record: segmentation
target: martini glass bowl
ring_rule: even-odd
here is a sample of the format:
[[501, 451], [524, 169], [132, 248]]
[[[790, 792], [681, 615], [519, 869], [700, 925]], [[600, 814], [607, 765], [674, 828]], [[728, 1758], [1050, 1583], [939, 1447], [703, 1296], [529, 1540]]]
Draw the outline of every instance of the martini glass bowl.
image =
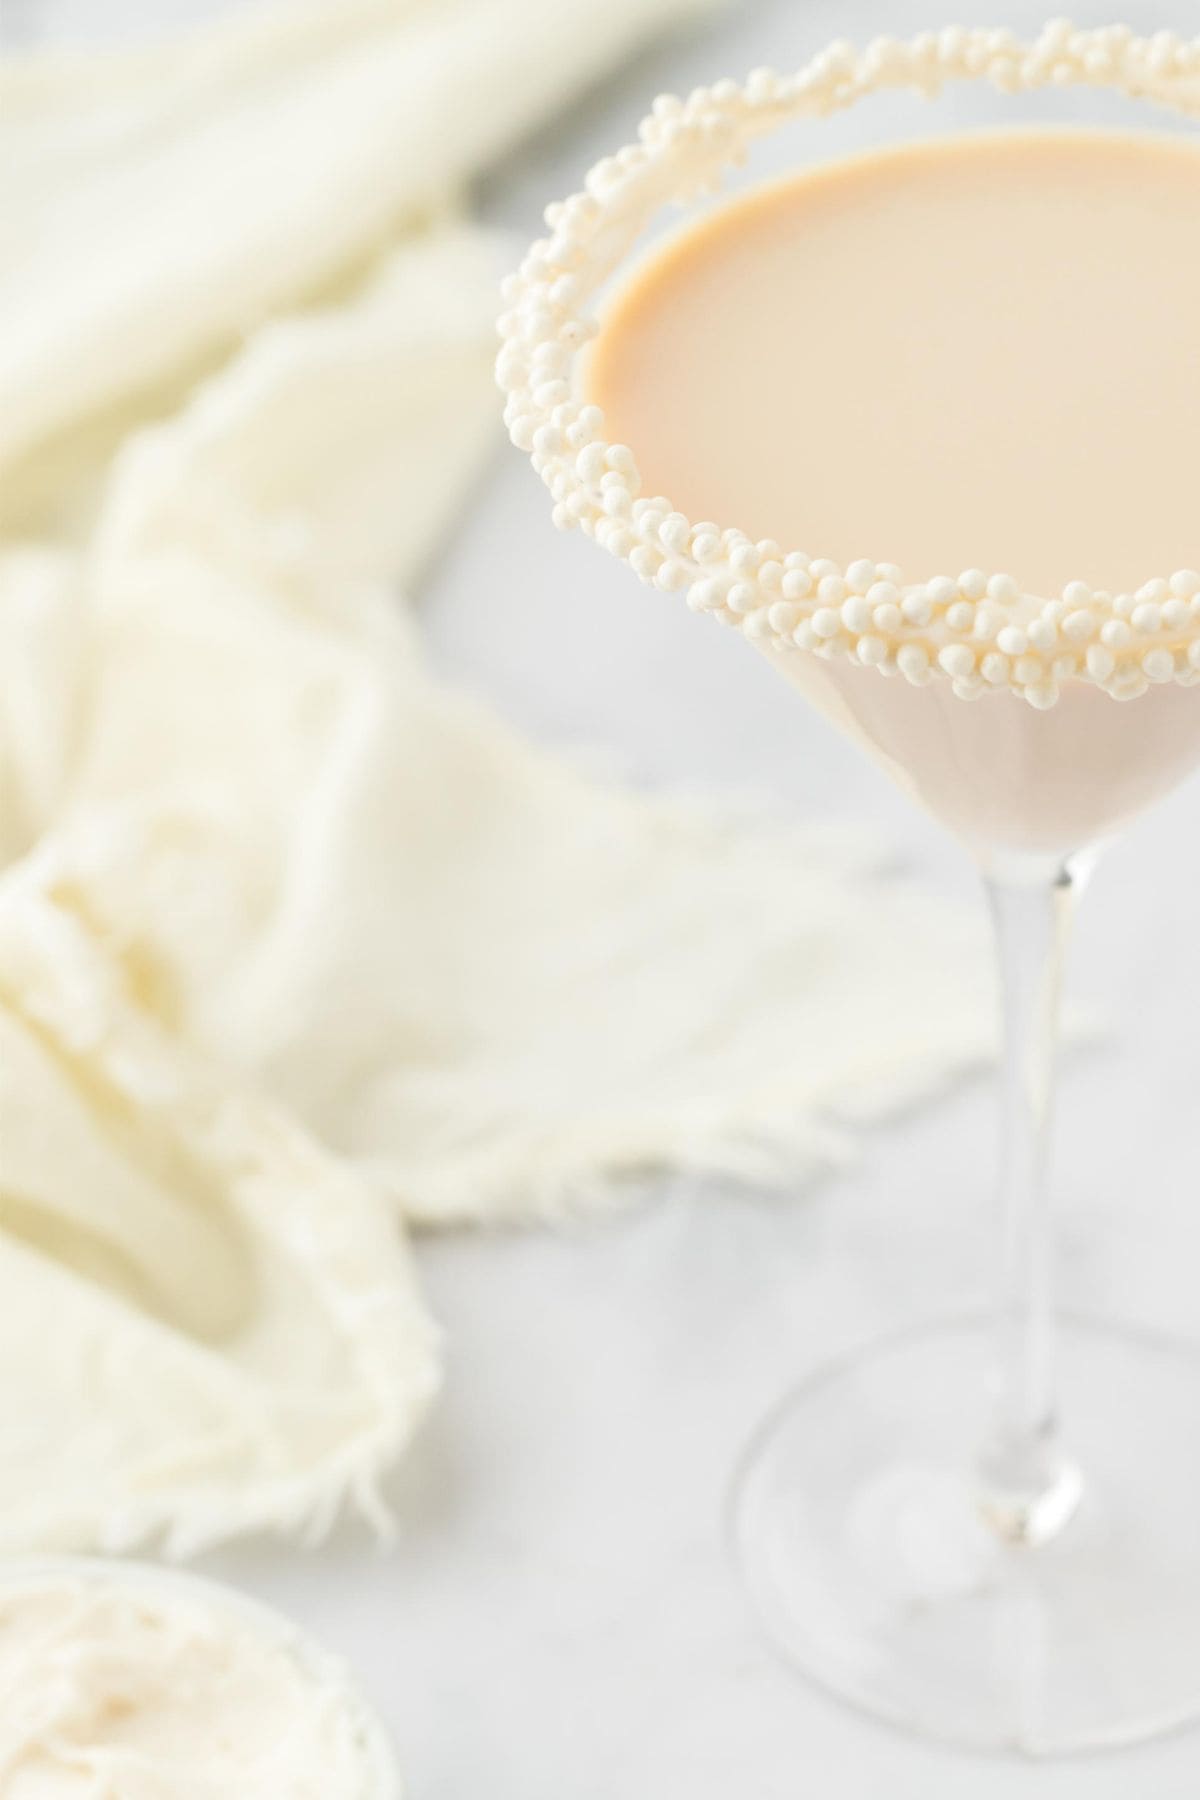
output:
[[980, 81], [1013, 98], [1077, 87], [1108, 90], [1152, 107], [1200, 117], [1200, 45], [1114, 26], [1086, 32], [1055, 21], [1029, 42], [1005, 30], [950, 29], [866, 46], [835, 43], [792, 76], [766, 70], [656, 102], [636, 141], [596, 165], [582, 191], [546, 209], [547, 230], [507, 285], [498, 373], [510, 432], [552, 492], [556, 525], [582, 531], [652, 584], [741, 632], [792, 684], [947, 826], [979, 864], [996, 930], [1003, 1025], [994, 1310], [989, 1318], [944, 1320], [874, 1345], [809, 1377], [758, 1430], [737, 1474], [730, 1509], [732, 1539], [758, 1617], [777, 1649], [813, 1680], [876, 1717], [948, 1742], [1044, 1755], [1129, 1743], [1194, 1720], [1200, 1710], [1200, 1359], [1190, 1346], [1104, 1324], [1054, 1318], [1046, 1167], [1059, 981], [1066, 926], [1098, 845], [1200, 763], [1200, 574], [1180, 569], [1119, 597], [1075, 581], [1049, 599], [982, 570], [913, 583], [891, 564], [834, 562], [684, 515], [665, 497], [642, 494], [635, 447], [610, 443], [580, 380], [596, 297], [661, 208], [711, 194], [755, 139], [795, 120], [822, 120], [878, 92], [907, 89], [932, 99], [951, 81]]

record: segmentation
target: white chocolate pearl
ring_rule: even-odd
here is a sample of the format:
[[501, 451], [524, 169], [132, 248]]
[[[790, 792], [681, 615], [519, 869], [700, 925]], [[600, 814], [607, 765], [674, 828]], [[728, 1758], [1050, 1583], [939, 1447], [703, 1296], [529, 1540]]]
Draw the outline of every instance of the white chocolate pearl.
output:
[[975, 606], [969, 600], [958, 600], [947, 608], [945, 616], [947, 627], [953, 632], [964, 633], [972, 630], [975, 614]]
[[1173, 595], [1179, 600], [1188, 601], [1200, 593], [1200, 574], [1193, 570], [1180, 570], [1173, 574], [1169, 584]]
[[878, 631], [890, 634], [899, 630], [903, 622], [903, 617], [900, 607], [894, 603], [885, 603], [873, 608], [873, 623]]
[[732, 551], [729, 558], [730, 567], [736, 575], [744, 575], [753, 573], [757, 570], [760, 558], [754, 545], [747, 543], [738, 543]]
[[653, 547], [642, 544], [635, 547], [630, 553], [629, 562], [635, 573], [644, 580], [651, 580], [656, 573], [661, 560], [659, 553]]
[[877, 580], [867, 589], [866, 597], [873, 606], [899, 603], [900, 598], [900, 590], [893, 582], [886, 580]]
[[1093, 636], [1097, 628], [1096, 616], [1087, 607], [1078, 607], [1065, 617], [1062, 628], [1064, 635], [1076, 642], [1084, 642]]
[[926, 584], [926, 592], [931, 602], [937, 607], [946, 607], [956, 602], [959, 598], [958, 584], [946, 577], [935, 577]]
[[1004, 614], [1000, 607], [986, 601], [976, 608], [972, 629], [973, 635], [978, 639], [986, 641], [992, 639], [1004, 624]]
[[812, 577], [805, 568], [786, 568], [781, 585], [784, 597], [791, 600], [802, 600], [812, 592], [813, 584]]
[[898, 588], [902, 586], [904, 578], [903, 571], [899, 565], [888, 563], [880, 563], [876, 565], [878, 578], [889, 583]]
[[900, 604], [903, 617], [910, 623], [918, 627], [923, 627], [929, 624], [933, 616], [933, 606], [926, 593], [919, 588], [904, 596]]
[[768, 617], [768, 608], [761, 607], [745, 617], [743, 624], [743, 629], [746, 637], [754, 641], [759, 641], [768, 637], [771, 633]]
[[751, 105], [765, 106], [778, 98], [782, 85], [781, 77], [773, 69], [762, 67], [752, 71], [747, 79], [745, 93]]
[[1138, 602], [1135, 596], [1131, 594], [1119, 594], [1112, 602], [1112, 611], [1119, 618], [1128, 619], [1132, 614]]
[[817, 640], [810, 621], [802, 621], [796, 628], [793, 634], [793, 642], [799, 649], [811, 649], [815, 647]]
[[1057, 642], [1058, 634], [1054, 623], [1043, 616], [1032, 620], [1028, 628], [1028, 635], [1031, 645], [1040, 652], [1052, 651]]
[[876, 579], [876, 569], [873, 563], [863, 558], [850, 564], [847, 569], [845, 579], [852, 592], [862, 595], [866, 594]]
[[866, 630], [872, 622], [872, 609], [866, 598], [854, 592], [843, 604], [840, 610], [840, 617], [845, 628], [855, 634]]
[[1091, 644], [1086, 653], [1086, 665], [1088, 672], [1095, 680], [1103, 682], [1111, 676], [1116, 665], [1116, 660], [1111, 651], [1099, 644]]
[[1002, 652], [1010, 656], [1022, 656], [1028, 647], [1028, 637], [1024, 630], [1014, 626], [1007, 626], [997, 634], [997, 645]]
[[837, 564], [828, 559], [820, 558], [809, 563], [809, 570], [815, 580], [819, 580], [829, 577], [840, 577], [840, 571]]
[[1135, 607], [1130, 621], [1135, 631], [1144, 635], [1156, 634], [1161, 628], [1162, 621], [1161, 608], [1157, 603], [1144, 601]]
[[991, 651], [983, 657], [980, 664], [980, 671], [986, 681], [994, 686], [1007, 685], [1010, 673], [1010, 662], [1008, 657], [996, 651]]
[[565, 274], [556, 279], [550, 289], [549, 297], [553, 305], [568, 310], [578, 304], [581, 293], [580, 283], [575, 275]]
[[1024, 699], [1039, 710], [1049, 710], [1057, 701], [1059, 696], [1057, 686], [1051, 683], [1038, 683], [1027, 686], [1024, 690]]
[[888, 655], [887, 643], [883, 638], [873, 635], [864, 635], [859, 640], [857, 648], [860, 661], [869, 666], [875, 666], [883, 663]]
[[541, 411], [550, 412], [568, 399], [570, 392], [569, 384], [560, 377], [540, 384], [534, 391], [532, 396], [535, 404]]
[[1013, 671], [1016, 681], [1025, 686], [1036, 685], [1044, 679], [1045, 669], [1040, 657], [1026, 654], [1016, 660]]
[[819, 639], [828, 639], [836, 636], [841, 627], [840, 613], [831, 606], [823, 606], [813, 613], [811, 624], [814, 632]]
[[747, 614], [754, 609], [758, 601], [758, 591], [752, 583], [739, 582], [731, 586], [726, 597], [726, 604], [731, 611], [739, 615]]
[[772, 628], [781, 635], [791, 635], [801, 618], [801, 608], [793, 602], [778, 600], [771, 604], [768, 615]]
[[606, 452], [606, 461], [609, 469], [626, 474], [634, 474], [636, 470], [636, 465], [632, 450], [627, 446], [619, 444], [609, 446]]
[[580, 479], [586, 483], [597, 483], [605, 471], [606, 464], [604, 447], [594, 443], [582, 450], [576, 460], [576, 471]]
[[1105, 622], [1101, 629], [1100, 635], [1102, 643], [1111, 650], [1119, 650], [1127, 647], [1132, 642], [1132, 633], [1128, 624], [1121, 618], [1114, 618]]
[[987, 590], [987, 578], [982, 570], [976, 569], [968, 569], [960, 574], [957, 585], [960, 593], [969, 600], [978, 600], [983, 598]]
[[1190, 624], [1192, 615], [1190, 605], [1182, 599], [1172, 598], [1162, 606], [1162, 623], [1165, 628], [1174, 632], [1182, 631]]
[[669, 556], [662, 564], [655, 578], [656, 586], [665, 591], [677, 591], [688, 584], [688, 571], [684, 561]]
[[1010, 575], [999, 573], [991, 577], [987, 584], [987, 597], [994, 602], [1005, 605], [1015, 602], [1020, 596], [1020, 590], [1017, 583]]
[[1144, 584], [1138, 591], [1136, 597], [1139, 603], [1158, 604], [1168, 597], [1169, 591], [1167, 583], [1161, 579], [1156, 579]]
[[929, 661], [928, 654], [922, 645], [915, 643], [905, 643], [898, 651], [896, 657], [897, 665], [903, 675], [912, 682], [919, 683], [927, 676]]
[[1069, 582], [1064, 588], [1062, 597], [1067, 607], [1073, 610], [1087, 608], [1092, 602], [1092, 593], [1086, 583], [1079, 581]]
[[556, 341], [544, 341], [538, 345], [531, 358], [530, 378], [532, 383], [538, 384], [552, 380], [557, 376], [563, 375], [570, 365], [571, 354], [569, 349]]
[[683, 514], [676, 512], [668, 515], [662, 524], [659, 534], [660, 541], [666, 549], [680, 554], [688, 548], [691, 536], [691, 529], [688, 521]]
[[1148, 650], [1141, 658], [1141, 667], [1151, 682], [1164, 682], [1172, 679], [1175, 672], [1174, 656], [1170, 650], [1163, 647]]
[[720, 555], [721, 543], [718, 533], [698, 532], [692, 541], [692, 554], [697, 563], [705, 563], [713, 560]]
[[833, 607], [839, 606], [846, 597], [847, 589], [845, 581], [838, 575], [826, 575], [819, 580], [817, 592], [818, 599], [826, 606]]
[[874, 78], [898, 76], [903, 72], [905, 59], [905, 47], [893, 38], [881, 36], [869, 41], [864, 52], [864, 63]]
[[712, 579], [703, 579], [691, 584], [687, 598], [689, 606], [695, 611], [712, 611], [724, 604], [724, 594], [720, 583]]
[[938, 661], [942, 669], [955, 679], [964, 679], [975, 672], [975, 654], [966, 645], [948, 645], [939, 652]]
[[522, 312], [521, 335], [529, 345], [536, 345], [543, 361], [548, 364], [558, 360], [554, 353], [557, 344], [550, 334], [555, 330], [555, 320], [546, 308], [534, 307]]

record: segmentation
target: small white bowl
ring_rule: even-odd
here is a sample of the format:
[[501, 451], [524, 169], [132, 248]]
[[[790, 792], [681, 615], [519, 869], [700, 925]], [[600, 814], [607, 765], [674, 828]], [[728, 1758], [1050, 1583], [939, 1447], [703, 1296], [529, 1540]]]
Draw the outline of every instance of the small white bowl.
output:
[[302, 1681], [338, 1697], [361, 1747], [362, 1787], [352, 1800], [402, 1800], [402, 1784], [390, 1737], [357, 1688], [352, 1672], [344, 1660], [325, 1649], [284, 1615], [216, 1581], [146, 1562], [68, 1556], [0, 1557], [0, 1594], [38, 1587], [43, 1580], [71, 1581], [85, 1587], [91, 1585], [122, 1593], [146, 1596], [167, 1610], [175, 1600], [216, 1617], [223, 1616], [264, 1643], [288, 1653]]

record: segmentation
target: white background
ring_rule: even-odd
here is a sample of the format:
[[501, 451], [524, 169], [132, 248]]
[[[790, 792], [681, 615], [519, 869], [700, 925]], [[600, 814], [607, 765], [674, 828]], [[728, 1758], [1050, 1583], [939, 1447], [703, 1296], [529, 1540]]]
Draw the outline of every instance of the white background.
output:
[[[866, 1139], [859, 1166], [794, 1199], [666, 1184], [615, 1220], [566, 1232], [424, 1242], [418, 1254], [448, 1341], [448, 1393], [393, 1489], [403, 1523], [400, 1545], [385, 1558], [353, 1532], [314, 1554], [271, 1545], [241, 1547], [207, 1565], [282, 1606], [348, 1656], [397, 1737], [412, 1794], [426, 1800], [1007, 1800], [1195, 1800], [1200, 1791], [1200, 1732], [1099, 1760], [1046, 1765], [970, 1758], [909, 1742], [822, 1699], [779, 1666], [757, 1640], [723, 1548], [721, 1515], [729, 1473], [751, 1427], [783, 1391], [824, 1356], [977, 1295], [986, 1276], [993, 1126], [985, 1082]], [[499, 450], [467, 523], [432, 575], [425, 598], [435, 660], [539, 739], [614, 752], [645, 782], [727, 782], [774, 796], [802, 815], [835, 814], [874, 823], [931, 881], [968, 891], [968, 872], [932, 828], [795, 699], [764, 661], [669, 597], [651, 595], [588, 544], [552, 532], [544, 492], [515, 452]], [[1070, 1304], [1199, 1336], [1197, 1214], [1200, 794], [1194, 784], [1139, 825], [1104, 863], [1081, 920], [1071, 974], [1075, 994], [1107, 1010], [1113, 1040], [1067, 1062], [1058, 1145], [1063, 1294]], [[768, 62], [787, 68], [835, 35], [908, 32], [945, 21], [913, 0], [749, 0], [643, 60], [491, 179], [481, 198], [485, 215], [529, 238], [545, 201], [571, 189], [594, 156], [627, 139], [654, 92]], [[0, 0], [9, 37], [115, 36], [214, 10], [199, 0]], [[1124, 3], [1140, 27], [1200, 25], [1195, 5]], [[959, 18], [1034, 27], [1038, 8], [957, 2]], [[829, 128], [829, 146], [868, 142], [881, 118], [867, 108]], [[968, 117], [980, 100], [963, 94], [949, 110]]]

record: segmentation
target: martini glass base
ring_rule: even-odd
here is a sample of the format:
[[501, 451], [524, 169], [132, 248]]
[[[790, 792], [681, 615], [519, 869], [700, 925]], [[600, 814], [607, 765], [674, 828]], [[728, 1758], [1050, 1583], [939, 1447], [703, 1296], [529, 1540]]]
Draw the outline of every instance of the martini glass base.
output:
[[1083, 1480], [1078, 1503], [1055, 1537], [1036, 1548], [1007, 1541], [986, 1524], [972, 1473], [972, 1454], [983, 1432], [992, 1334], [982, 1322], [942, 1324], [896, 1337], [816, 1373], [768, 1420], [749, 1449], [733, 1495], [732, 1524], [737, 1554], [761, 1624], [788, 1661], [826, 1690], [880, 1719], [924, 1736], [985, 1750], [1054, 1755], [1135, 1742], [1200, 1718], [1200, 1356], [1188, 1346], [1117, 1328], [1067, 1321], [1060, 1332], [1062, 1410], [1068, 1445]]

